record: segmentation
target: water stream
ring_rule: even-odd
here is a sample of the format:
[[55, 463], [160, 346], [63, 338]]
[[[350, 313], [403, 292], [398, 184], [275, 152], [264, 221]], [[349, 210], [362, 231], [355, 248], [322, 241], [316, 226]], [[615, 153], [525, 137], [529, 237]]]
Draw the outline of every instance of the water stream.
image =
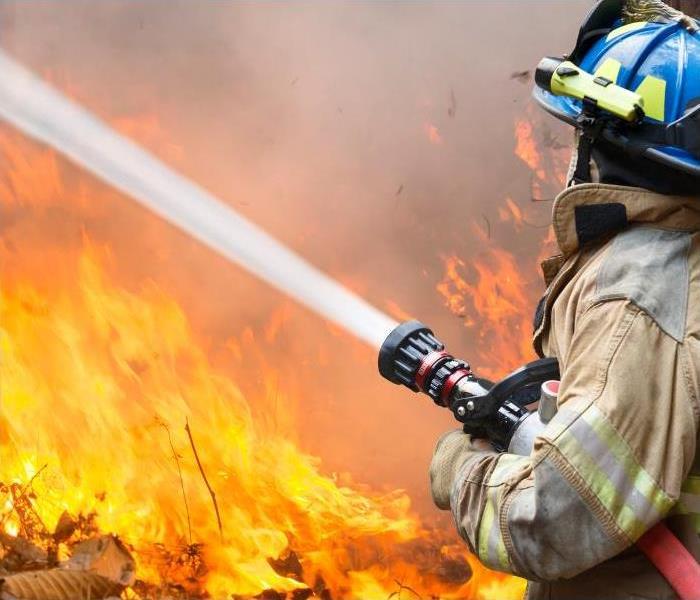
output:
[[319, 270], [191, 180], [179, 174], [132, 141], [116, 132], [100, 119], [41, 80], [0, 50], [0, 117], [30, 136], [52, 147], [63, 155], [231, 261], [239, 265], [323, 317], [332, 321], [366, 342], [378, 348], [396, 325], [395, 321]]

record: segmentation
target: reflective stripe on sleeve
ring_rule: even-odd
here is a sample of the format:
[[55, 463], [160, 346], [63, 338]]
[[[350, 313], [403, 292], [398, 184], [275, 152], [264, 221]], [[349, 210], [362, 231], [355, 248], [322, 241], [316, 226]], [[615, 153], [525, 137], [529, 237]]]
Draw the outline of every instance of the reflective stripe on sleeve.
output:
[[[502, 571], [511, 569], [510, 562], [501, 530], [499, 515], [499, 496], [503, 488], [503, 484], [524, 465], [528, 463], [528, 458], [510, 454], [503, 454], [499, 459], [489, 478], [487, 486], [486, 502], [478, 529], [477, 552], [480, 559], [486, 566]], [[459, 516], [455, 515], [458, 523]]]
[[635, 459], [628, 445], [612, 426], [605, 415], [595, 405], [591, 405], [558, 437], [555, 444], [566, 459], [579, 473], [589, 488], [613, 518], [621, 530], [633, 541], [637, 539], [668, 512], [673, 505], [673, 501]]
[[691, 518], [695, 531], [700, 534], [700, 475], [691, 474], [683, 483], [679, 500], [674, 506], [670, 513], [674, 515], [684, 515]]

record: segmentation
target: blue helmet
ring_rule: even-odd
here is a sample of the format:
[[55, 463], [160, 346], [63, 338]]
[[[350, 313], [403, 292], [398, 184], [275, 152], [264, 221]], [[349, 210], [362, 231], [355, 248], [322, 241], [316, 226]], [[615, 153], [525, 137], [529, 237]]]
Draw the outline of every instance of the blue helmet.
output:
[[[700, 176], [700, 29], [697, 22], [659, 2], [656, 7], [663, 7], [664, 13], [637, 14], [638, 21], [631, 18], [625, 3], [620, 0], [601, 0], [588, 16], [580, 32], [576, 48], [567, 58], [568, 72], [560, 65], [559, 72], [564, 77], [573, 74], [587, 76], [590, 86], [571, 96], [562, 85], [556, 86], [548, 81], [553, 71], [549, 70], [542, 76], [542, 64], [556, 59], [544, 59], [538, 72], [534, 97], [543, 108], [556, 117], [576, 127], [593, 140], [598, 135], [630, 155], [646, 158], [692, 176]], [[618, 92], [617, 98], [642, 98], [635, 106], [634, 118], [627, 115], [623, 118], [605, 110], [605, 94]], [[591, 85], [602, 94], [599, 102], [586, 94]], [[556, 61], [553, 70], [563, 61]]]

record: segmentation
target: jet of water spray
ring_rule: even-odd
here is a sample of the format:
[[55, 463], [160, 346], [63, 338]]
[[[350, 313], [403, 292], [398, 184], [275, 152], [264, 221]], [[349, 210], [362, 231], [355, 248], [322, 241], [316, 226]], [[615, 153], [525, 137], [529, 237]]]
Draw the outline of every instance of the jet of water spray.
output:
[[341, 326], [361, 339], [378, 348], [397, 325], [392, 319], [323, 273], [192, 181], [177, 173], [142, 148], [112, 129], [97, 117], [46, 84], [0, 50], [0, 117], [34, 138], [53, 147], [70, 159], [228, 259], [244, 268], [317, 313]]

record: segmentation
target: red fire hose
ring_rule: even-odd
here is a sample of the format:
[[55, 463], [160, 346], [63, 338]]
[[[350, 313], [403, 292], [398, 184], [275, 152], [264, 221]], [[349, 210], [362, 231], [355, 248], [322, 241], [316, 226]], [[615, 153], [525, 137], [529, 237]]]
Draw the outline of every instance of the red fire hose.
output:
[[681, 600], [700, 600], [700, 566], [693, 556], [662, 521], [647, 532], [637, 541], [637, 545], [669, 583]]

